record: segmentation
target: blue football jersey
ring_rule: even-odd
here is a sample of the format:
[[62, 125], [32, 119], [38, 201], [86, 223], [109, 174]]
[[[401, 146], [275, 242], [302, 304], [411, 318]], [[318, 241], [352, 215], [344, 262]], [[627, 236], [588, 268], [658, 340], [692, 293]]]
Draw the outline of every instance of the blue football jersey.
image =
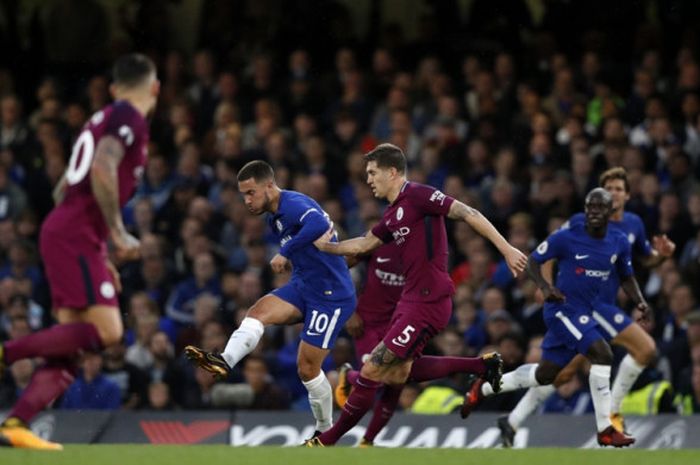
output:
[[319, 251], [313, 244], [314, 240], [327, 231], [331, 224], [329, 218], [316, 201], [305, 195], [297, 192], [282, 190], [277, 213], [268, 215], [269, 224], [280, 243], [280, 254], [290, 260], [293, 266], [292, 279], [296, 281], [302, 292], [323, 297], [329, 300], [342, 300], [354, 296], [354, 286], [344, 258]]
[[537, 247], [532, 256], [538, 263], [543, 263], [550, 259], [558, 259], [559, 269], [556, 279], [556, 287], [560, 289], [570, 304], [590, 308], [593, 303], [603, 298], [609, 282], [615, 275], [624, 278], [633, 274], [631, 262], [631, 250], [627, 237], [616, 230], [609, 228], [605, 237], [601, 239], [593, 238], [587, 233], [583, 224], [573, 224], [566, 228], [556, 231]]
[[[608, 229], [618, 231], [626, 237], [631, 247], [634, 254], [644, 257], [648, 257], [652, 252], [651, 246], [647, 238], [644, 224], [639, 216], [630, 212], [624, 212], [623, 217], [621, 221], [609, 221], [608, 225]], [[601, 294], [600, 301], [609, 304], [615, 304], [617, 299], [617, 293], [619, 286], [619, 278], [615, 273], [605, 284]], [[585, 213], [577, 213], [570, 218], [561, 228], [564, 229], [573, 226], [581, 226], [585, 227]]]

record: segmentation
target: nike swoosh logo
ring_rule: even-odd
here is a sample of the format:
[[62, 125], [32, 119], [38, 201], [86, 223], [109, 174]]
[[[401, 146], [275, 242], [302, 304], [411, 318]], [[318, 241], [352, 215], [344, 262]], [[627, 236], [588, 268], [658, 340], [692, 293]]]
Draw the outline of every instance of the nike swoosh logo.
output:
[[576, 254], [575, 257], [576, 260], [579, 260], [584, 259], [589, 257], [589, 255], [580, 255]]
[[377, 260], [378, 263], [383, 263], [388, 262], [392, 259], [389, 258], [386, 258], [378, 257]]
[[319, 336], [322, 334], [314, 332], [310, 331], [308, 331], [305, 333], [309, 336]]

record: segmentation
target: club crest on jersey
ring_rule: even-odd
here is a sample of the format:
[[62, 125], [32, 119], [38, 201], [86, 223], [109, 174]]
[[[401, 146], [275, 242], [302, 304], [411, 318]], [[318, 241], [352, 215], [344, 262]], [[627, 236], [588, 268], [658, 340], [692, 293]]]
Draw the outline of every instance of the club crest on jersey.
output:
[[402, 207], [399, 207], [397, 210], [396, 214], [396, 218], [399, 222], [403, 217], [404, 211]]
[[611, 264], [615, 264], [616, 262], [618, 257], [617, 254], [614, 254], [612, 255], [610, 260]]
[[138, 166], [134, 168], [134, 172], [133, 173], [135, 178], [137, 182], [140, 181], [143, 175], [144, 171], [144, 167], [142, 166]]
[[621, 313], [617, 313], [614, 317], [614, 321], [616, 324], [620, 324], [624, 321], [624, 317]]
[[132, 130], [129, 126], [125, 125], [123, 125], [118, 129], [119, 136], [123, 138], [127, 146], [131, 146], [133, 144], [134, 140], [134, 135]]
[[632, 244], [634, 243], [636, 238], [635, 234], [631, 233], [629, 233], [628, 237], [628, 241], [631, 245]]
[[104, 112], [102, 111], [98, 111], [92, 116], [90, 120], [92, 124], [97, 125], [99, 125], [104, 119]]
[[548, 243], [549, 242], [545, 241], [538, 246], [536, 250], [540, 255], [544, 255], [547, 252], [548, 248]]

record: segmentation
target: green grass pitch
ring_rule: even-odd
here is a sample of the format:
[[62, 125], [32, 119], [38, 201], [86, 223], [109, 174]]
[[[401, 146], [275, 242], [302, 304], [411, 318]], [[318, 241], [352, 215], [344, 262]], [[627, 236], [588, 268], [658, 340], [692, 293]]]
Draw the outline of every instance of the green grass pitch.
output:
[[469, 465], [473, 464], [496, 465], [504, 464], [511, 465], [589, 465], [597, 463], [607, 465], [656, 465], [695, 464], [700, 463], [700, 450], [661, 450], [657, 451], [626, 449], [622, 450], [539, 449], [515, 450], [483, 449], [362, 449], [341, 447], [320, 449], [267, 447], [187, 446], [115, 445], [68, 445], [63, 452], [41, 452], [20, 450], [0, 449], [0, 465], [31, 465], [35, 464], [50, 465], [191, 465], [245, 465], [249, 464], [262, 465], [272, 464], [297, 465], [446, 465], [450, 464]]

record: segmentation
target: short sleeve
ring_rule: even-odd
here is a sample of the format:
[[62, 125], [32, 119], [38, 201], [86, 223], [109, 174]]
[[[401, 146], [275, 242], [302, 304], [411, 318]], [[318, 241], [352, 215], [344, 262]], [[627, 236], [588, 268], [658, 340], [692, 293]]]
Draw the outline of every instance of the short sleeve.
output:
[[112, 109], [105, 124], [104, 135], [111, 135], [121, 143], [125, 150], [134, 145], [140, 135], [142, 129], [134, 109], [126, 105], [117, 105], [115, 104]]
[[393, 238], [391, 232], [385, 222], [383, 218], [379, 223], [378, 223], [371, 229], [371, 233], [376, 237], [385, 243], [389, 243]]
[[632, 266], [631, 251], [631, 247], [627, 238], [623, 236], [619, 240], [619, 250], [617, 259], [616, 264], [618, 275], [622, 278], [626, 278], [633, 275], [634, 271]]
[[635, 230], [635, 237], [634, 242], [632, 245], [635, 253], [640, 255], [644, 257], [647, 257], [652, 254], [652, 248], [647, 238], [645, 227], [643, 223], [639, 217], [635, 217], [635, 221], [636, 225]]
[[423, 213], [428, 215], [447, 216], [450, 208], [455, 199], [430, 186], [419, 184], [414, 184], [409, 193], [413, 205]]
[[559, 230], [548, 237], [546, 240], [539, 244], [537, 248], [533, 251], [531, 255], [536, 262], [543, 263], [554, 258], [560, 258], [562, 255], [563, 246], [566, 242], [566, 232], [569, 230]]

